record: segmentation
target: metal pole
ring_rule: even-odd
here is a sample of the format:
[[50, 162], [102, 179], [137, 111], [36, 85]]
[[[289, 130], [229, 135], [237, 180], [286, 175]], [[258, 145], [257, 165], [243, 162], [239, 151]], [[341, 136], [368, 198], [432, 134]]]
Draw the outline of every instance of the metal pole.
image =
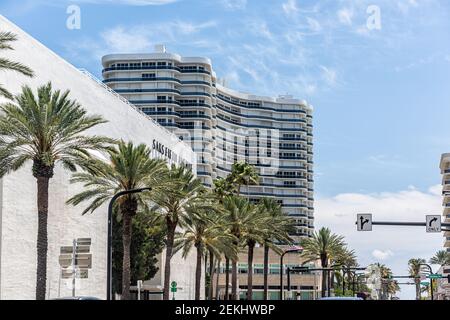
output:
[[343, 273], [343, 279], [342, 286], [343, 290], [342, 295], [345, 296], [345, 269], [342, 269]]
[[76, 269], [76, 253], [77, 241], [75, 238], [73, 241], [73, 245], [72, 262], [72, 297], [75, 297], [75, 292], [76, 276], [76, 272], [75, 267]]
[[121, 191], [114, 195], [110, 201], [108, 208], [108, 228], [107, 251], [107, 300], [111, 300], [112, 292], [112, 217], [114, 202], [120, 197], [124, 195], [143, 192], [144, 191], [149, 191], [153, 189], [148, 187], [149, 188], [143, 188], [131, 190]]
[[[433, 279], [434, 278], [430, 277], [430, 282], [431, 296], [431, 300], [434, 300], [433, 289]], [[419, 264], [427, 267], [428, 267], [430, 272], [430, 276], [434, 274], [432, 268], [429, 264]]]
[[289, 295], [290, 298], [291, 285], [290, 270], [289, 266], [287, 269], [287, 283]]
[[283, 253], [280, 258], [280, 300], [283, 300], [283, 260], [284, 256], [287, 252], [287, 251]]

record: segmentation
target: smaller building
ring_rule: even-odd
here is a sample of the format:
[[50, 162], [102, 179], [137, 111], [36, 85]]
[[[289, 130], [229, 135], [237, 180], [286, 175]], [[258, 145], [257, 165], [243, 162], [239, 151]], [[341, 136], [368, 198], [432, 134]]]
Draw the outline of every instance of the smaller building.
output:
[[446, 266], [444, 266], [439, 269], [438, 274], [440, 274], [444, 275], [444, 278], [438, 279], [437, 280], [437, 287], [435, 295], [435, 299], [438, 300], [450, 300], [450, 285], [449, 281], [448, 276], [450, 276], [450, 265]]

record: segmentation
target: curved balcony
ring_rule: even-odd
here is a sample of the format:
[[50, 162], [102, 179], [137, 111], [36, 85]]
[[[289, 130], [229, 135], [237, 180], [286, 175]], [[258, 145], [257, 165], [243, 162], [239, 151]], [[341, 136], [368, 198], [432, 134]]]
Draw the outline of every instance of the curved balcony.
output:
[[206, 74], [210, 75], [211, 74], [208, 70], [196, 69], [180, 69], [179, 67], [175, 66], [159, 66], [155, 65], [155, 66], [145, 66], [129, 67], [131, 66], [125, 67], [108, 67], [103, 69], [101, 73], [105, 73], [113, 71], [135, 71], [156, 70], [173, 70], [182, 73], [189, 73], [198, 74], [196, 73]]

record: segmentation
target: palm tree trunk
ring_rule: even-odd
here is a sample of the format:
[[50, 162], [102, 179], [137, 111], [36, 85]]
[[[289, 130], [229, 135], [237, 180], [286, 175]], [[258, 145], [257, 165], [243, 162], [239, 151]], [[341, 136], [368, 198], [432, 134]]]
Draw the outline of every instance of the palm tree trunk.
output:
[[421, 300], [420, 285], [420, 280], [415, 279], [415, 283], [416, 295], [416, 300]]
[[228, 257], [226, 257], [225, 276], [226, 274], [225, 285], [225, 293], [224, 300], [228, 300], [229, 296], [229, 277], [230, 265], [230, 261]]
[[195, 285], [195, 300], [200, 300], [201, 283], [202, 267], [202, 249], [201, 245], [196, 245], [196, 249], [197, 259], [196, 266]]
[[215, 290], [216, 288], [215, 299], [218, 300], [219, 300], [219, 289], [220, 267], [220, 263], [221, 263], [220, 259], [217, 259], [217, 271], [216, 282], [216, 286]]
[[48, 241], [48, 234], [47, 230], [48, 218], [48, 200], [49, 178], [47, 177], [37, 176], [37, 195], [38, 217], [37, 249], [36, 294], [36, 300], [45, 300], [46, 290], [47, 261]]
[[[327, 287], [327, 272], [326, 270], [322, 270], [322, 282], [321, 295], [322, 297], [326, 297]], [[328, 260], [325, 256], [325, 258], [321, 258], [321, 266], [322, 268], [326, 268], [328, 264], [327, 261]]]
[[122, 211], [123, 221], [123, 230], [122, 234], [123, 250], [122, 273], [122, 291], [121, 300], [130, 300], [130, 285], [131, 269], [130, 246], [131, 248], [132, 226], [131, 227], [132, 216], [128, 213]]
[[263, 274], [264, 280], [264, 291], [263, 298], [264, 300], [268, 300], [268, 276], [269, 252], [269, 248], [266, 244], [264, 247], [264, 276]]
[[214, 256], [212, 251], [210, 251], [209, 254], [210, 258], [209, 259], [209, 273], [210, 277], [209, 286], [209, 291], [208, 296], [209, 300], [213, 300], [213, 288], [214, 270], [214, 265], [215, 261], [214, 260]]
[[164, 271], [164, 285], [163, 300], [169, 300], [170, 290], [170, 281], [171, 269], [170, 262], [172, 257], [174, 241], [175, 233], [175, 231], [177, 223], [171, 222], [173, 221], [168, 220], [167, 223], [167, 236], [166, 253]]
[[231, 300], [238, 300], [237, 289], [237, 280], [238, 275], [237, 270], [237, 260], [232, 260], [232, 287]]
[[253, 265], [254, 247], [254, 243], [249, 243], [248, 246], [248, 271], [247, 296], [247, 300], [252, 300], [253, 296]]

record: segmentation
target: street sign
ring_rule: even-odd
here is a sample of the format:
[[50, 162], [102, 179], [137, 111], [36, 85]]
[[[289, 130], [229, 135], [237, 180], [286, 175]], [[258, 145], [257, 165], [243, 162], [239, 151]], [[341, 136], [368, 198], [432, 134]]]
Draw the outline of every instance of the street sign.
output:
[[444, 277], [443, 275], [439, 274], [430, 274], [432, 275], [428, 275], [427, 278], [432, 279], [440, 279]]
[[[89, 268], [89, 270], [92, 266], [92, 254], [76, 254], [75, 257], [75, 266], [77, 266], [81, 268]], [[59, 262], [61, 266], [61, 267], [66, 268], [72, 265], [72, 254], [61, 254], [59, 257]]]
[[[90, 251], [90, 246], [88, 245], [81, 245], [76, 247], [76, 253], [89, 253]], [[66, 254], [72, 254], [73, 252], [73, 246], [64, 246], [60, 248], [60, 253], [61, 255]]]
[[439, 215], [427, 215], [426, 218], [426, 231], [429, 233], [440, 233], [441, 231], [441, 216]]
[[357, 214], [357, 230], [360, 231], [372, 231], [372, 214]]
[[90, 246], [91, 244], [91, 238], [79, 238], [76, 240], [77, 246]]

